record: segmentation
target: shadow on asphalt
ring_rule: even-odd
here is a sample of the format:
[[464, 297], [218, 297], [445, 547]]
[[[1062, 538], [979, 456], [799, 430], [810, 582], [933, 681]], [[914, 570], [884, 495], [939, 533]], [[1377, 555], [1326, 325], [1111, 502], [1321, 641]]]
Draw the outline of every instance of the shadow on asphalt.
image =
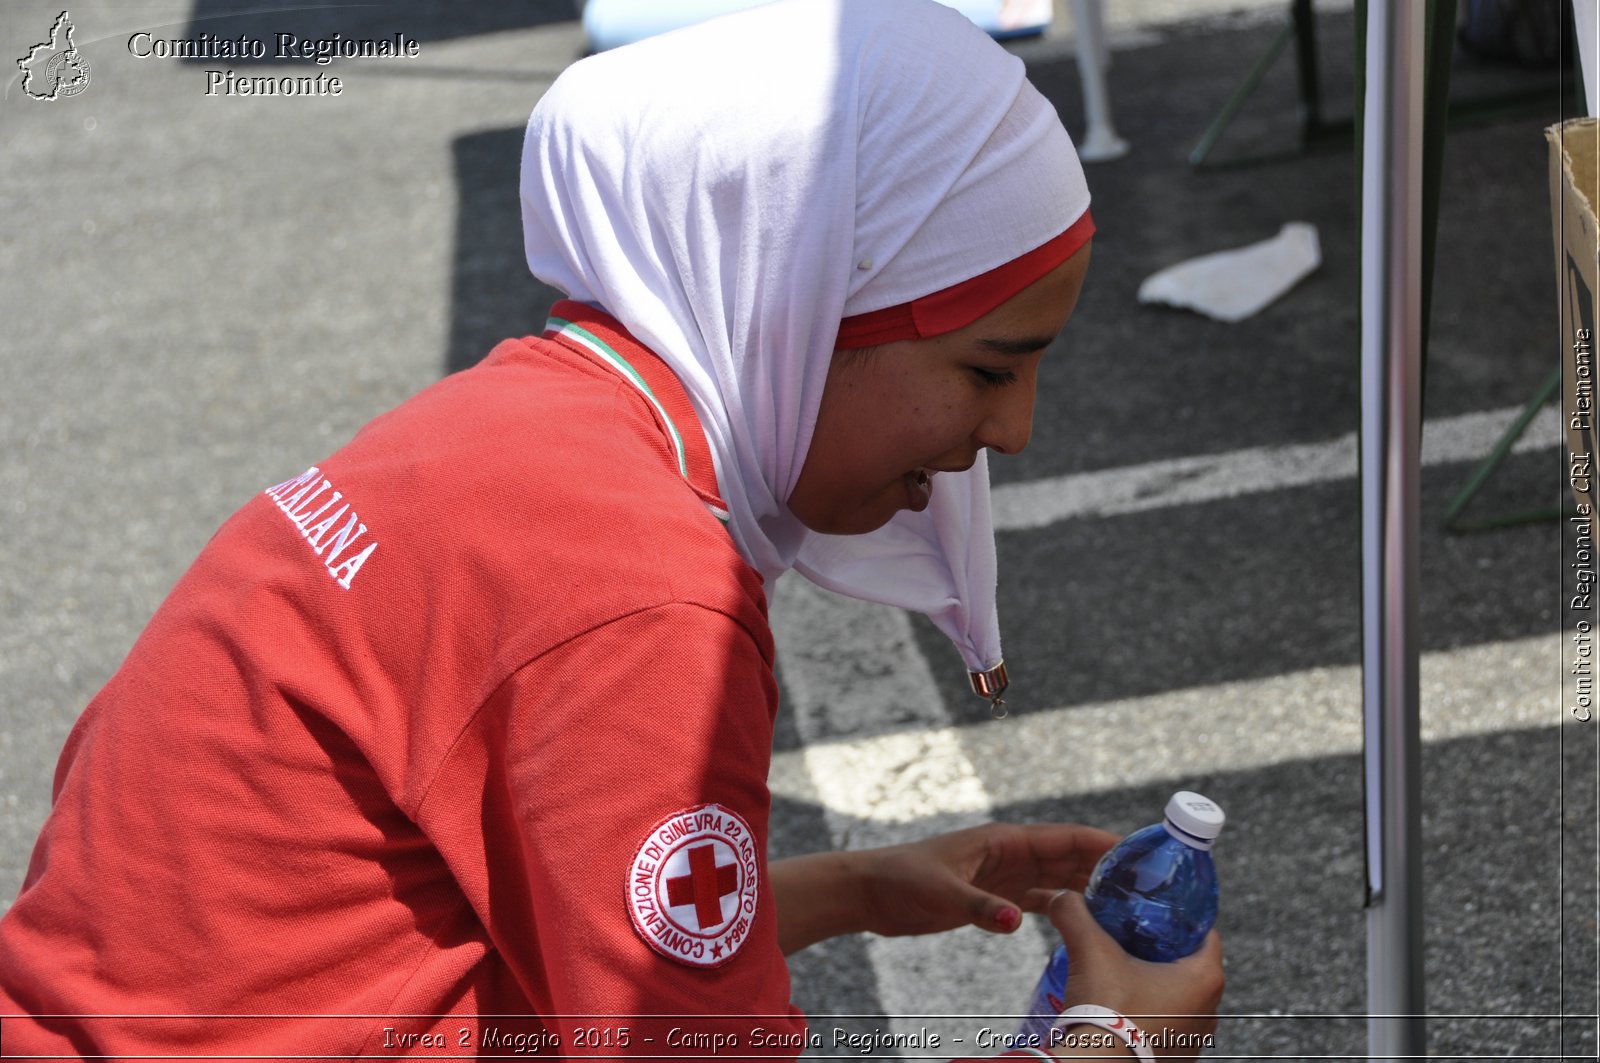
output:
[[[252, 0], [195, 0], [185, 38], [198, 38], [203, 34], [230, 39], [242, 36], [267, 42], [270, 49], [277, 33], [292, 32], [302, 40], [319, 40], [339, 34], [348, 39], [386, 39], [398, 31], [422, 43], [460, 38], [576, 20], [577, 7], [573, 0], [520, 0], [514, 3], [437, 4], [426, 0], [386, 0], [381, 4], [326, 1], [269, 6]], [[306, 63], [308, 59], [278, 59], [270, 53], [264, 59], [229, 59], [238, 64]], [[194, 59], [190, 62], [213, 62], [208, 59]]]
[[[448, 374], [476, 365], [503, 338], [541, 332], [547, 311], [561, 294], [529, 277], [523, 256], [517, 187], [522, 131], [519, 127], [464, 136], [451, 144], [457, 197], [456, 239], [452, 275], [451, 318], [443, 369]], [[516, 3], [441, 5], [420, 0], [362, 6], [325, 1], [303, 9], [271, 9], [249, 0], [196, 0], [186, 36], [246, 37], [272, 44], [278, 32], [293, 32], [306, 41], [341, 35], [347, 39], [385, 39], [400, 30], [421, 44], [577, 20], [575, 0], [528, 0]], [[269, 54], [265, 59], [228, 60], [239, 65], [286, 65], [309, 60], [278, 59]]]
[[[1117, 53], [1112, 72], [1119, 127], [1135, 146], [1125, 159], [1088, 168], [1099, 232], [1089, 286], [1061, 347], [1042, 372], [1033, 443], [1026, 454], [992, 463], [1000, 483], [1274, 444], [1326, 441], [1359, 425], [1359, 255], [1352, 153], [1339, 147], [1269, 165], [1195, 171], [1187, 151], [1275, 26], [1168, 33], [1161, 43]], [[1129, 516], [1069, 521], [1038, 532], [1001, 535], [1001, 615], [1032, 618], [1005, 636], [1035, 705], [1084, 704], [1360, 661], [1359, 492], [1353, 480]], [[1565, 101], [1556, 72], [1461, 57], [1451, 95], [1465, 100], [1544, 86], [1550, 95], [1539, 106], [1452, 128], [1447, 141], [1427, 410], [1434, 417], [1520, 404], [1547, 372], [1554, 347], [1544, 126], [1560, 118]], [[458, 202], [446, 373], [470, 367], [505, 337], [538, 332], [558, 293], [527, 275], [516, 192], [522, 128], [471, 133], [452, 144]], [[1468, 471], [1458, 465], [1429, 468], [1424, 480], [1422, 650], [1525, 637], [1558, 628], [1555, 595], [1527, 592], [1527, 558], [1555, 555], [1558, 531], [1553, 523], [1466, 537], [1442, 535], [1439, 516]], [[1232, 326], [1136, 301], [1140, 279], [1177, 260], [1270, 235], [1287, 220], [1312, 220], [1322, 234], [1322, 269], [1258, 316]], [[1219, 159], [1240, 159], [1295, 144], [1298, 131], [1293, 63], [1283, 59], [1239, 114], [1219, 147]], [[1476, 513], [1542, 508], [1557, 502], [1542, 454], [1509, 461], [1476, 504]], [[1322, 18], [1319, 37], [1325, 114], [1349, 114], [1352, 22], [1347, 14]], [[1075, 128], [1081, 108], [1075, 63], [1047, 54], [1029, 64], [1030, 76]], [[917, 632], [951, 705], [966, 704], [965, 680], [942, 636], [918, 617]]]
[[[1594, 839], [1563, 825], [1595, 820], [1595, 730], [1572, 726], [1509, 732], [1432, 744], [1423, 749], [1424, 904], [1430, 1058], [1484, 1055], [1525, 1058], [1593, 1058], [1596, 1032], [1591, 1018], [1562, 1024], [1556, 1016], [1586, 1014], [1596, 993]], [[1359, 756], [1342, 755], [1182, 780], [1226, 807], [1230, 820], [1217, 846], [1223, 932], [1229, 972], [1216, 1048], [1206, 1055], [1222, 1058], [1360, 1058], [1366, 1046], [1362, 770]], [[864, 1018], [836, 1022], [831, 1016], [872, 1014], [878, 991], [863, 940], [847, 936], [791, 956], [795, 999], [817, 1028], [870, 1029], [882, 1021]], [[1013, 822], [1082, 821], [1125, 833], [1143, 825], [1163, 806], [1174, 784], [1160, 784], [995, 808], [994, 819]], [[829, 846], [821, 809], [803, 802], [774, 803], [772, 849], [782, 856]], [[1057, 941], [1046, 921], [1032, 916], [1021, 932]], [[920, 822], [907, 827], [907, 837], [933, 833], [949, 824]], [[1540, 764], [1545, 770], [1506, 772], [1507, 763]]]
[[486, 131], [458, 138], [452, 145], [457, 195], [456, 239], [452, 277], [451, 317], [444, 371], [453, 373], [478, 363], [502, 338], [541, 333], [549, 308], [563, 294], [531, 277], [523, 250], [519, 197], [517, 191], [523, 128]]

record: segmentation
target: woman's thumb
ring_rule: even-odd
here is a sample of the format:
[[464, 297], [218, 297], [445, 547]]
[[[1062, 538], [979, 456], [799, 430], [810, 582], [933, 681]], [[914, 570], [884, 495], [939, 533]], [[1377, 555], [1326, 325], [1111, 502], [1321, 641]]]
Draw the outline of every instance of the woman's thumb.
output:
[[1000, 897], [969, 886], [967, 904], [973, 924], [989, 932], [1007, 934], [1011, 933], [1020, 927], [1023, 914], [1017, 905]]
[[1062, 936], [1069, 953], [1087, 958], [1108, 947], [1119, 952], [1121, 948], [1098, 924], [1088, 910], [1083, 896], [1076, 891], [1062, 890], [1053, 897], [1047, 910], [1048, 917]]

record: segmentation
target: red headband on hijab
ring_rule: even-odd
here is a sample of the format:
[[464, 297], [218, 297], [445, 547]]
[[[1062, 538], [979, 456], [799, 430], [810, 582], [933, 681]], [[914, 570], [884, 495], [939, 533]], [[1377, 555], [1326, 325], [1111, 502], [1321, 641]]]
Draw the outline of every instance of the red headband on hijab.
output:
[[835, 348], [852, 349], [901, 340], [927, 338], [959, 329], [983, 316], [1053, 270], [1083, 247], [1096, 231], [1087, 209], [1067, 230], [1038, 247], [994, 269], [934, 293], [909, 302], [845, 318], [841, 323]]

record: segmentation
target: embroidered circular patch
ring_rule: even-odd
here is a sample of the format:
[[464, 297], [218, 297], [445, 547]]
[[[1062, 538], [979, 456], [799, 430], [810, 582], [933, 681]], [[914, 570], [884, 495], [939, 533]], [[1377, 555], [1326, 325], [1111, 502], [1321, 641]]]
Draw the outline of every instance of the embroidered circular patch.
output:
[[630, 866], [626, 900], [635, 929], [653, 949], [668, 957], [692, 966], [715, 967], [727, 962], [745, 944], [754, 923], [758, 894], [757, 849], [749, 824], [736, 813], [718, 804], [708, 804], [669, 815], [651, 829]]

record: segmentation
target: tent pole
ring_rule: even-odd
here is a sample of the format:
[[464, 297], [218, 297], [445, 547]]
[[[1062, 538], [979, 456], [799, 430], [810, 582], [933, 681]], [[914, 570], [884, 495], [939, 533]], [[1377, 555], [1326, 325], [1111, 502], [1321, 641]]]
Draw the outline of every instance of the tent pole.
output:
[[1373, 1060], [1396, 1060], [1425, 1054], [1421, 864], [1420, 751], [1416, 625], [1418, 582], [1422, 200], [1426, 5], [1400, 0], [1372, 0], [1367, 20], [1362, 189], [1362, 327], [1363, 691], [1367, 900], [1369, 1052]]

